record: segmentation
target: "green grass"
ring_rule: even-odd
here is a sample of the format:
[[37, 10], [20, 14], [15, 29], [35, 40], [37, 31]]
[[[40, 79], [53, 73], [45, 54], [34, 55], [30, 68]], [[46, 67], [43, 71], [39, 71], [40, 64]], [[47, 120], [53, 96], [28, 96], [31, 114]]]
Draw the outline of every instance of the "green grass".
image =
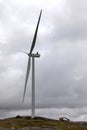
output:
[[9, 128], [10, 128], [14, 127], [15, 129], [19, 128], [32, 126], [35, 127], [42, 127], [47, 126], [52, 127], [50, 126], [55, 126], [62, 129], [63, 130], [87, 130], [87, 123], [83, 124], [72, 122], [64, 122], [56, 120], [52, 120], [48, 119], [44, 120], [37, 119], [33, 119], [19, 118], [7, 118], [9, 119], [0, 120], [0, 127]]

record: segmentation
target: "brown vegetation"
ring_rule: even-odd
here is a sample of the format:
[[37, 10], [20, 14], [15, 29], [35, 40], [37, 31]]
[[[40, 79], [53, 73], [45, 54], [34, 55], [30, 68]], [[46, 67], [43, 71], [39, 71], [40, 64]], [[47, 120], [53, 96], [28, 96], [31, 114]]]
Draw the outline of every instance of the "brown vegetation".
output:
[[39, 130], [87, 130], [87, 122], [73, 122], [69, 120], [70, 121], [61, 121], [61, 119], [59, 120], [55, 120], [47, 118], [39, 117], [35, 117], [34, 119], [30, 119], [32, 118], [28, 116], [23, 117], [21, 116], [17, 116], [13, 118], [11, 118], [0, 120], [0, 130], [13, 130], [11, 129], [18, 130], [33, 130], [31, 129], [36, 130], [36, 129]]

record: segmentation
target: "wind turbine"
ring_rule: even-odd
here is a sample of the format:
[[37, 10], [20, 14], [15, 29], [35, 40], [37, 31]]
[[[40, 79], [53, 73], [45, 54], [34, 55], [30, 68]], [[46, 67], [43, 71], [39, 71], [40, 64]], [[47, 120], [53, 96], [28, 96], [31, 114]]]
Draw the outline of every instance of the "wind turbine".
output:
[[35, 58], [39, 58], [40, 56], [41, 55], [37, 52], [38, 53], [32, 53], [35, 46], [37, 35], [39, 25], [41, 17], [42, 11], [41, 9], [40, 13], [36, 28], [33, 39], [32, 44], [30, 50], [30, 52], [25, 54], [29, 55], [28, 56], [28, 60], [27, 69], [25, 81], [24, 89], [23, 98], [23, 102], [24, 100], [26, 91], [27, 83], [28, 79], [31, 66], [31, 58], [32, 60], [32, 113], [31, 117], [34, 118], [35, 116]]

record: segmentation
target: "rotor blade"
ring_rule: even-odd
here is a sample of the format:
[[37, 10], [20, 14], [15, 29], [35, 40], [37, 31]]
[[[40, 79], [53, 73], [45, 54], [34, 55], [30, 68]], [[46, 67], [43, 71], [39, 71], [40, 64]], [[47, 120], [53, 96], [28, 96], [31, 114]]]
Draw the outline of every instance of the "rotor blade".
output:
[[41, 9], [38, 21], [35, 32], [32, 43], [30, 51], [30, 55], [31, 54], [34, 48], [36, 40], [38, 29], [39, 25], [42, 12], [42, 11]]
[[27, 69], [26, 76], [24, 89], [23, 98], [23, 103], [24, 101], [26, 90], [27, 83], [29, 75], [31, 64], [31, 58], [30, 56], [28, 60]]
[[28, 52], [27, 52], [23, 50], [20, 51], [23, 53], [24, 53], [28, 55]]

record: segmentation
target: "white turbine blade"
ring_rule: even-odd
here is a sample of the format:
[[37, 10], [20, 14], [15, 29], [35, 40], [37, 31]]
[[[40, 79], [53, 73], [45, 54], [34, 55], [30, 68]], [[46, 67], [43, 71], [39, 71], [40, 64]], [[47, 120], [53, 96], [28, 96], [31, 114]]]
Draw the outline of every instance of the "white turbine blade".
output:
[[39, 25], [41, 17], [42, 11], [41, 9], [38, 21], [35, 32], [32, 43], [30, 51], [30, 55], [31, 54], [34, 48], [36, 41], [38, 30]]
[[24, 91], [23, 96], [23, 103], [24, 101], [26, 90], [27, 83], [29, 75], [31, 64], [31, 57], [29, 57], [27, 67], [27, 69], [25, 81]]
[[23, 53], [24, 53], [28, 55], [28, 52], [27, 52], [23, 50], [20, 51]]

